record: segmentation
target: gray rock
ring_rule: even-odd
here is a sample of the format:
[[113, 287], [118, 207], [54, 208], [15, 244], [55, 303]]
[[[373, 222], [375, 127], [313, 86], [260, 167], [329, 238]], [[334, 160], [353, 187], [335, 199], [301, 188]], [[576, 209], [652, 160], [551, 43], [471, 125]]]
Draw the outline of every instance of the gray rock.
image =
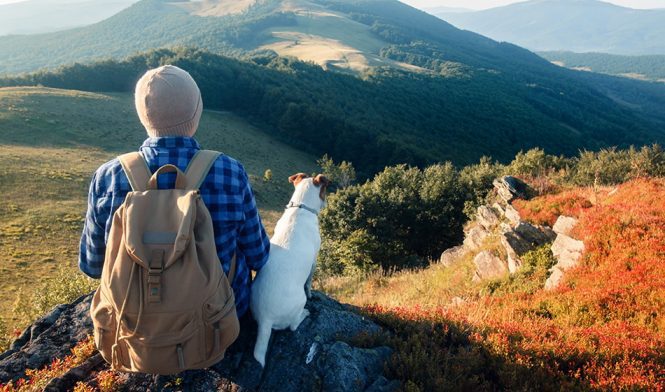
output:
[[384, 361], [391, 354], [390, 349], [383, 347], [375, 349], [366, 349], [354, 348], [343, 342], [338, 341], [331, 345], [319, 362], [320, 373], [322, 374], [322, 381], [323, 390], [339, 392], [352, 391], [362, 391], [370, 387], [373, 383], [382, 374]]
[[[177, 390], [198, 391], [223, 390], [254, 391], [293, 391], [312, 390], [335, 391], [392, 391], [399, 387], [399, 383], [389, 381], [382, 375], [384, 364], [391, 354], [391, 349], [387, 347], [361, 348], [351, 346], [354, 338], [362, 334], [380, 334], [386, 332], [373, 322], [354, 312], [354, 308], [339, 303], [318, 292], [313, 292], [312, 299], [306, 304], [310, 314], [296, 331], [274, 331], [271, 339], [265, 370], [253, 359], [253, 349], [256, 336], [256, 325], [250, 316], [242, 319], [240, 337], [230, 348], [222, 361], [208, 369], [187, 371], [175, 376], [157, 376], [145, 374], [122, 374], [123, 388], [133, 391], [163, 391], [176, 390], [173, 381], [177, 378], [181, 379]], [[0, 384], [25, 376], [25, 368], [40, 368], [54, 360], [70, 354], [70, 349], [92, 332], [89, 310], [91, 295], [87, 295], [70, 304], [60, 306], [30, 327], [30, 337], [21, 344], [16, 344], [13, 352], [0, 361]], [[108, 365], [99, 361], [99, 357], [93, 357], [83, 365], [50, 382], [48, 390], [63, 390], [81, 380], [92, 381], [97, 371], [108, 369]]]
[[395, 380], [391, 381], [380, 375], [375, 381], [365, 392], [389, 392], [398, 390], [400, 387], [400, 383]]
[[525, 222], [520, 222], [512, 231], [504, 232], [501, 236], [500, 241], [506, 252], [507, 256], [507, 262], [510, 273], [515, 273], [522, 266], [522, 256], [528, 252], [538, 247], [548, 243], [553, 240], [555, 235], [551, 229], [543, 226], [535, 226]]
[[555, 266], [551, 269], [550, 270], [551, 273], [545, 283], [544, 289], [549, 291], [555, 289], [559, 284], [564, 275], [564, 272], [560, 269]]
[[558, 218], [553, 227], [553, 231], [558, 234], [561, 234], [569, 236], [572, 230], [577, 224], [578, 220], [572, 217], [563, 216], [563, 215]]
[[476, 267], [473, 280], [475, 282], [486, 279], [490, 279], [502, 277], [508, 272], [505, 262], [495, 255], [488, 251], [482, 251], [473, 260]]
[[510, 176], [505, 176], [500, 178], [493, 181], [493, 185], [497, 191], [498, 195], [507, 203], [511, 201], [516, 198], [521, 198], [526, 199], [528, 195], [528, 186], [522, 181], [514, 177]]
[[555, 266], [564, 271], [565, 271], [577, 265], [577, 263], [584, 250], [584, 242], [572, 238], [566, 235], [559, 234], [553, 244], [551, 248], [554, 256], [558, 262]]
[[511, 204], [507, 204], [505, 210], [504, 215], [506, 218], [513, 226], [519, 224], [521, 221], [521, 217], [519, 213]]
[[500, 214], [500, 216], [506, 215], [505, 214], [505, 207], [501, 204], [499, 202], [495, 202], [492, 206], [492, 208]]
[[499, 223], [499, 217], [496, 211], [491, 207], [485, 206], [484, 204], [477, 208], [476, 221], [487, 230], [490, 230]]
[[546, 290], [551, 290], [557, 287], [564, 276], [566, 271], [576, 266], [585, 248], [583, 242], [572, 238], [564, 234], [559, 234], [553, 244], [551, 248], [554, 256], [557, 260], [557, 264], [550, 269], [551, 274], [546, 281], [544, 286]]
[[446, 267], [450, 267], [461, 259], [466, 253], [466, 249], [461, 245], [446, 250], [442, 254], [440, 259], [440, 263]]
[[474, 250], [480, 248], [485, 240], [489, 233], [482, 227], [482, 226], [478, 225], [473, 227], [465, 234], [465, 238], [463, 242], [463, 246], [468, 250]]
[[530, 248], [530, 244], [517, 235], [513, 231], [503, 232], [500, 238], [500, 242], [507, 254], [507, 263], [509, 271], [511, 274], [516, 272], [522, 264], [520, 256], [527, 252]]
[[92, 325], [89, 315], [89, 306], [91, 295], [80, 298], [71, 304], [67, 305], [60, 305], [26, 329], [29, 333], [24, 332], [19, 339], [23, 345], [13, 344], [11, 354], [3, 357], [0, 361], [0, 383], [4, 383], [10, 380], [23, 377], [26, 369], [40, 368], [51, 362], [55, 358], [62, 358], [69, 354], [72, 347], [85, 338], [92, 330]]
[[556, 234], [553, 230], [548, 227], [544, 226], [538, 226], [525, 222], [521, 222], [515, 226], [514, 231], [521, 237], [526, 241], [530, 243], [535, 246], [539, 246], [547, 243], [552, 241], [556, 238]]

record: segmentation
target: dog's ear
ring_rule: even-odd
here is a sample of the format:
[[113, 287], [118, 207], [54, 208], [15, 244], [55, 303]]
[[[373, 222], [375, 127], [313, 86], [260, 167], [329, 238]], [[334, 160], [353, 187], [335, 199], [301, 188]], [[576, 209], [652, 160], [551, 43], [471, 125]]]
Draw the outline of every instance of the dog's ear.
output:
[[327, 188], [331, 183], [331, 182], [326, 176], [319, 174], [313, 179], [313, 183], [316, 187], [320, 186], [320, 198], [325, 201], [325, 196]]
[[298, 185], [302, 180], [307, 178], [309, 177], [307, 174], [303, 173], [298, 173], [289, 177], [289, 183], [295, 184], [294, 185], [294, 187]]

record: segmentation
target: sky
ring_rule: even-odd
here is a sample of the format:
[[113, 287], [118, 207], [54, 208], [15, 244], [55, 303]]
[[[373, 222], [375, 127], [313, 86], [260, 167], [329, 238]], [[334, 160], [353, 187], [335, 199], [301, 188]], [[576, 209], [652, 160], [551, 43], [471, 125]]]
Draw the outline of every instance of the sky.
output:
[[[511, 4], [512, 3], [519, 2], [515, 0], [399, 0], [401, 1], [418, 8], [430, 8], [440, 6], [459, 8], [480, 9], [484, 9]], [[665, 0], [604, 0], [607, 2], [631, 8], [641, 8], [645, 9], [652, 8], [665, 8]]]
[[[418, 8], [430, 8], [439, 6], [452, 7], [456, 8], [485, 9], [509, 4], [519, 2], [515, 0], [400, 0], [403, 2]], [[649, 8], [665, 8], [665, 0], [605, 0], [608, 2], [627, 7], [648, 9]], [[18, 2], [23, 0], [0, 0], [0, 5]]]

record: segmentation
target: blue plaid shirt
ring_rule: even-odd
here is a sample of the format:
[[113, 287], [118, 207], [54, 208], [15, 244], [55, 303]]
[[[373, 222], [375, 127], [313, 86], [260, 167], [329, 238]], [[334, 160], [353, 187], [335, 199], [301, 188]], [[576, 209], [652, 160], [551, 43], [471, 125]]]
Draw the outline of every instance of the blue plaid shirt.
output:
[[[200, 189], [201, 196], [212, 217], [216, 246], [224, 271], [228, 274], [232, 257], [235, 251], [237, 260], [237, 269], [232, 285], [235, 295], [238, 317], [242, 316], [248, 309], [251, 282], [250, 269], [258, 270], [267, 262], [270, 243], [260, 219], [248, 178], [243, 166], [235, 160], [225, 155], [221, 155], [211, 168]], [[104, 261], [107, 241], [115, 211], [124, 201], [126, 196], [132, 189], [117, 158], [104, 164], [94, 173], [89, 190], [87, 215], [81, 239], [79, 258], [79, 269], [92, 278], [100, 278]], [[152, 173], [165, 164], [172, 164], [184, 171], [190, 160], [200, 148], [198, 142], [192, 138], [184, 137], [165, 137], [161, 138], [149, 138], [139, 147]], [[175, 181], [175, 173], [168, 173], [158, 177], [158, 187], [162, 189], [173, 188]]]

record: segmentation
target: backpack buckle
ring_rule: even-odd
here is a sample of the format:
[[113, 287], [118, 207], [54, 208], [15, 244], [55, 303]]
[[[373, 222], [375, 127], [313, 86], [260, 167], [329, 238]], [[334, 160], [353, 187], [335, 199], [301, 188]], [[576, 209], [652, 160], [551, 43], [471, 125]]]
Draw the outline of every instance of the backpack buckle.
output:
[[161, 303], [161, 294], [162, 290], [161, 283], [161, 276], [163, 271], [165, 250], [160, 249], [152, 250], [148, 273], [148, 303]]

